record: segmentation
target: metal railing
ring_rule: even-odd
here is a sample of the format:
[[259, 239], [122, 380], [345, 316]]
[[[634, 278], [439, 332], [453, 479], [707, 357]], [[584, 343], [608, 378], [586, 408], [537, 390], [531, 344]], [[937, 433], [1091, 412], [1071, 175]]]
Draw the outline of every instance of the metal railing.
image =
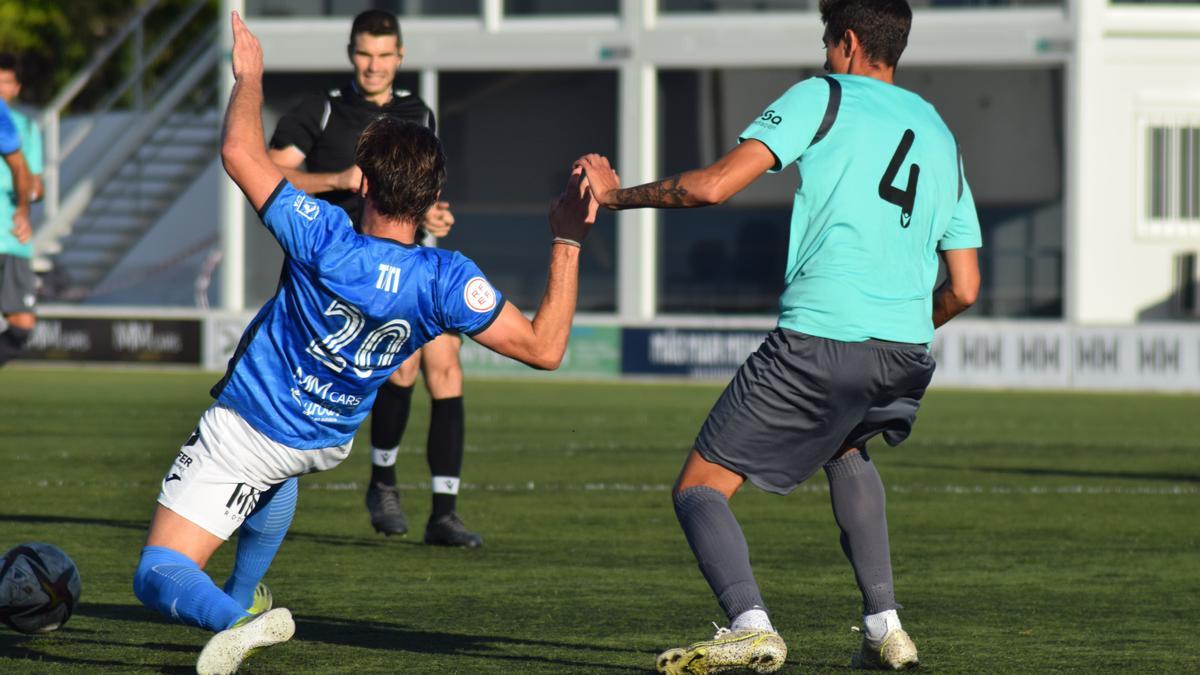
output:
[[[69, 233], [71, 223], [82, 214], [97, 189], [111, 179], [136, 149], [136, 143], [145, 138], [187, 94], [186, 86], [195, 86], [217, 61], [215, 26], [172, 62], [156, 87], [147, 92], [147, 77], [166, 51], [211, 0], [195, 0], [177, 14], [149, 49], [145, 47], [147, 17], [159, 6], [161, 0], [145, 0], [122, 27], [99, 48], [92, 59], [45, 108], [40, 117], [44, 138], [43, 199], [44, 221], [34, 237], [35, 256], [53, 253], [54, 242]], [[87, 117], [79, 122], [67, 137], [63, 138], [61, 122], [66, 110], [128, 44], [132, 55], [131, 72], [120, 84], [105, 95]], [[72, 158], [98, 126], [97, 122], [128, 96], [138, 120], [116, 143], [105, 143], [100, 157]], [[82, 165], [93, 166], [64, 199], [61, 168], [68, 160], [79, 161]]]

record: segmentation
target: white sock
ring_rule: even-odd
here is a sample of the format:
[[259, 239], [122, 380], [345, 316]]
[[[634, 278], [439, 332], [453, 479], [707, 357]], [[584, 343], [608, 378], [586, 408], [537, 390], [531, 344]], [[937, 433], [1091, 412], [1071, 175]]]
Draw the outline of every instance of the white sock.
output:
[[766, 630], [774, 632], [774, 629], [765, 610], [759, 607], [755, 607], [740, 614], [732, 621], [730, 628], [734, 632], [745, 629]]
[[896, 610], [892, 609], [870, 615], [864, 615], [863, 619], [865, 628], [866, 637], [868, 641], [875, 643], [882, 641], [889, 631], [901, 629], [901, 623]]
[[382, 449], [373, 447], [371, 452], [372, 460], [372, 464], [377, 466], [384, 467], [394, 466], [398, 453], [398, 447]]

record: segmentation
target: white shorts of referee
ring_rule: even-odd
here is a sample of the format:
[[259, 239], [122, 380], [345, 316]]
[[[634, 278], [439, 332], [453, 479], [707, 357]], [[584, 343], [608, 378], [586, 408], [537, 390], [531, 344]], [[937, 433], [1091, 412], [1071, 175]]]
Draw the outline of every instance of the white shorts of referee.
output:
[[254, 428], [234, 410], [215, 403], [202, 416], [196, 431], [182, 448], [164, 478], [158, 503], [223, 540], [227, 540], [254, 510], [262, 493], [291, 477], [334, 468], [350, 454], [352, 442], [321, 449], [295, 449], [272, 440]]

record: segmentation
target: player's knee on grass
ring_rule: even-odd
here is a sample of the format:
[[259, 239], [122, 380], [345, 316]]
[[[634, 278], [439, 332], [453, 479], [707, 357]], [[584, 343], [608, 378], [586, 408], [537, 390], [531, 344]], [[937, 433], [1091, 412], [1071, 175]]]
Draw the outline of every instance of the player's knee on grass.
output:
[[146, 606], [173, 620], [216, 632], [224, 630], [248, 615], [244, 608], [217, 587], [209, 576], [200, 569], [196, 562], [178, 551], [163, 546], [145, 546], [134, 574], [133, 589], [136, 597]]
[[164, 613], [168, 608], [160, 607], [162, 595], [157, 583], [159, 575], [155, 571], [155, 567], [162, 565], [172, 565], [195, 566], [195, 563], [182, 554], [165, 547], [153, 546], [148, 546], [143, 548], [139, 563], [134, 573], [133, 582], [134, 595], [147, 607]]

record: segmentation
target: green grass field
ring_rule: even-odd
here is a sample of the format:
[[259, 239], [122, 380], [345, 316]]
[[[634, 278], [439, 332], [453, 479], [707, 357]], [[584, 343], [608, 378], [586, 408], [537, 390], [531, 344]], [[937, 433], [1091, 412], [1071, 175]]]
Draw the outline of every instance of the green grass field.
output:
[[[470, 381], [467, 388], [468, 446], [460, 513], [486, 540], [477, 551], [435, 549], [418, 544], [429, 506], [423, 449], [429, 403], [419, 395], [398, 467], [415, 536], [387, 539], [371, 531], [361, 500], [369, 461], [365, 431], [354, 454], [337, 470], [302, 478], [297, 518], [266, 581], [297, 618], [297, 638], [250, 660], [246, 673], [647, 672], [658, 650], [711, 635], [710, 621], [723, 621], [672, 515], [668, 488], [719, 386]], [[902, 448], [874, 452], [887, 487], [898, 600], [928, 672], [1200, 672], [1194, 624], [1200, 612], [1200, 397], [931, 392], [914, 435]], [[188, 672], [208, 633], [166, 622], [136, 602], [130, 582], [162, 475], [207, 403], [212, 374], [16, 369], [0, 370], [0, 548], [33, 539], [55, 543], [72, 555], [83, 575], [83, 601], [65, 629], [33, 638], [0, 628], [0, 673]], [[822, 474], [784, 499], [747, 488], [733, 500], [746, 532], [759, 581], [790, 651], [785, 673], [846, 671], [861, 602], [840, 548]], [[219, 551], [209, 570], [221, 583], [232, 563], [232, 544]]]

